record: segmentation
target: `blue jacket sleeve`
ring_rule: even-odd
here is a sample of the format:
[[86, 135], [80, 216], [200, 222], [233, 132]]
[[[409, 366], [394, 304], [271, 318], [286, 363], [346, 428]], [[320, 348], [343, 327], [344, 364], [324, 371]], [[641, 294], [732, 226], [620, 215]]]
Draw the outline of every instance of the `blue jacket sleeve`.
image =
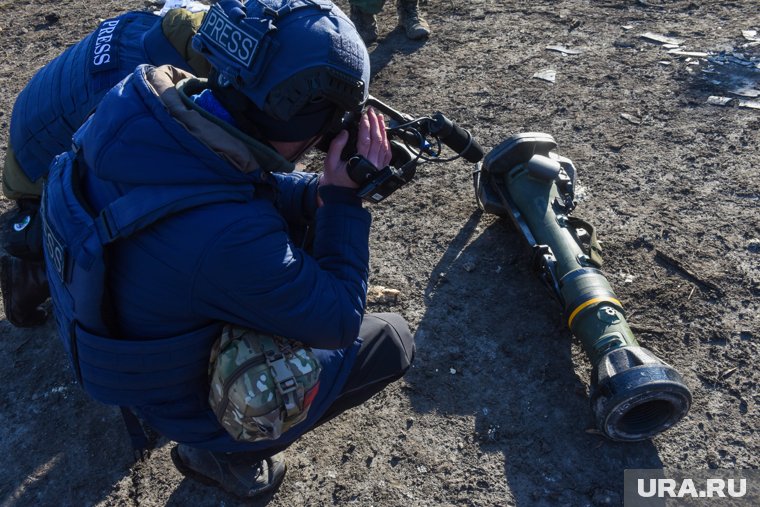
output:
[[275, 181], [276, 193], [276, 199], [275, 204], [278, 210], [286, 221], [291, 224], [302, 225], [307, 225], [312, 223], [315, 217], [317, 206], [317, 188], [319, 177], [316, 173], [294, 172], [292, 173], [271, 173]]
[[287, 227], [282, 217], [271, 204], [259, 202], [251, 204], [251, 210], [223, 230], [204, 252], [193, 283], [193, 311], [202, 315], [298, 340], [316, 348], [332, 349], [349, 347], [357, 337], [365, 309], [369, 256], [368, 238], [371, 219], [369, 213], [360, 206], [329, 198], [316, 214], [316, 230], [313, 254], [308, 254], [294, 246], [287, 234]]

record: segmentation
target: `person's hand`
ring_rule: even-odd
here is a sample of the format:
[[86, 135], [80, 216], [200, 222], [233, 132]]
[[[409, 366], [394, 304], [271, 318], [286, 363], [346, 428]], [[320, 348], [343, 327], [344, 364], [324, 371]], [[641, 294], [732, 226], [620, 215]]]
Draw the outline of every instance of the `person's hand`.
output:
[[[375, 112], [373, 108], [369, 108], [367, 112], [363, 114], [358, 127], [356, 149], [358, 154], [363, 156], [378, 169], [382, 169], [390, 163], [392, 153], [385, 129], [384, 116]], [[346, 171], [347, 162], [340, 159], [341, 154], [349, 138], [348, 132], [344, 129], [332, 140], [325, 159], [324, 170], [319, 183], [321, 185], [333, 185], [351, 188], [358, 188], [358, 184], [351, 180]]]

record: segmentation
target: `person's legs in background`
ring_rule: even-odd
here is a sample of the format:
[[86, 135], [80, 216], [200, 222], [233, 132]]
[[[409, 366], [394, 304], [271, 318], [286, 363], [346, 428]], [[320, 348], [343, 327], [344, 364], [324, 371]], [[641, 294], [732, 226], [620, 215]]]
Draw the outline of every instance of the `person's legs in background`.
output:
[[[378, 28], [376, 16], [382, 9], [386, 0], [350, 0], [350, 16], [360, 35], [366, 44], [370, 44], [378, 39]], [[403, 28], [407, 37], [413, 40], [419, 40], [430, 36], [430, 28], [428, 23], [419, 15], [418, 0], [396, 0], [399, 26]]]

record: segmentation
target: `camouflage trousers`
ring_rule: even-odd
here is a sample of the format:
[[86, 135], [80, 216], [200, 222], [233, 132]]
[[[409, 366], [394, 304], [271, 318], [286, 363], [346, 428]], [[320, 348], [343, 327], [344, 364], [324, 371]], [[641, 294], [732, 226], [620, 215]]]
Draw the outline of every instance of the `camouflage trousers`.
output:
[[378, 14], [382, 10], [386, 0], [349, 0], [350, 5], [356, 7], [361, 11], [367, 14]]

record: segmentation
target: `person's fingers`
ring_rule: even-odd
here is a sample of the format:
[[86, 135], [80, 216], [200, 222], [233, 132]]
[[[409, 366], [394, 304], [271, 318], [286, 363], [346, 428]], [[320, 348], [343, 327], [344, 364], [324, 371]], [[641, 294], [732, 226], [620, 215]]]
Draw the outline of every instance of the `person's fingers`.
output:
[[383, 148], [384, 128], [379, 119], [377, 114], [373, 108], [369, 108], [367, 114], [369, 121], [371, 144], [366, 158], [377, 167], [381, 168], [385, 166], [382, 164], [384, 157]]
[[367, 113], [364, 113], [360, 119], [357, 131], [357, 153], [368, 159], [368, 156], [371, 145], [370, 121]]
[[389, 165], [392, 157], [392, 153], [389, 140], [385, 128], [385, 120], [384, 115], [378, 113], [378, 120], [381, 128], [382, 134], [382, 150], [385, 155], [382, 160], [382, 167]]
[[325, 168], [326, 172], [337, 169], [341, 162], [341, 154], [348, 140], [349, 136], [347, 130], [343, 130], [332, 140], [325, 159]]

